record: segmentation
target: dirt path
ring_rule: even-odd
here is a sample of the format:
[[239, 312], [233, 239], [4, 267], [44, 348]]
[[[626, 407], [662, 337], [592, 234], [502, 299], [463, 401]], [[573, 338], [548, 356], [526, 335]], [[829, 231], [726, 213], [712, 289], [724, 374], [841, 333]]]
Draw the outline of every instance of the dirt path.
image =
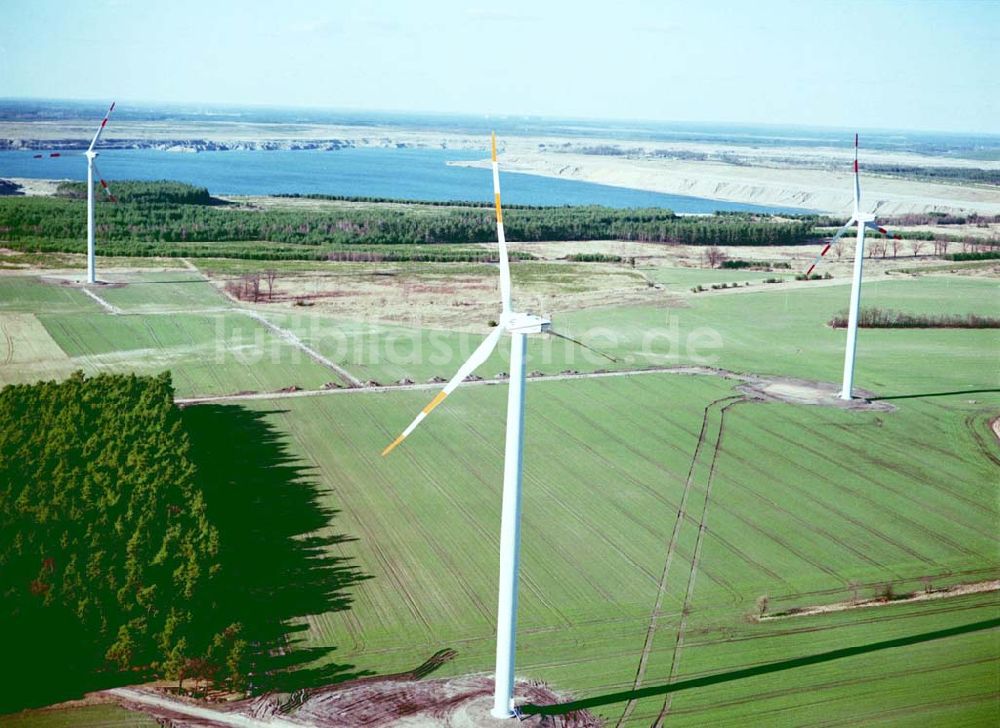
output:
[[[192, 405], [245, 400], [267, 400], [342, 394], [353, 394], [415, 390], [436, 390], [441, 388], [444, 384], [435, 382], [400, 385], [362, 386], [359, 381], [354, 389], [342, 389], [305, 390], [289, 392], [249, 393], [187, 397], [174, 399], [177, 404]], [[747, 379], [736, 373], [704, 367], [666, 367], [662, 368], [568, 374], [561, 374], [528, 378], [527, 382], [556, 381], [664, 374], [695, 375], [708, 375], [743, 381]], [[464, 382], [462, 387], [505, 384], [507, 379], [485, 379]]]
[[110, 314], [115, 315], [122, 315], [122, 310], [115, 306], [99, 296], [91, 290], [85, 286], [80, 287], [84, 293], [95, 301]]
[[907, 597], [895, 599], [869, 599], [857, 601], [849, 601], [799, 608], [785, 612], [760, 617], [758, 621], [766, 622], [858, 609], [872, 608], [949, 598], [967, 595], [1000, 591], [1000, 580], [990, 580], [968, 584], [961, 584], [941, 589], [918, 591]]
[[363, 383], [345, 369], [303, 342], [300, 338], [290, 331], [277, 326], [255, 311], [244, 309], [233, 309], [255, 320], [282, 339], [298, 348], [320, 364], [330, 369], [353, 387], [361, 387]]
[[151, 709], [154, 714], [169, 721], [171, 717], [197, 720], [197, 725], [214, 727], [221, 726], [235, 726], [239, 728], [303, 728], [304, 724], [275, 717], [263, 720], [236, 713], [229, 713], [202, 707], [183, 701], [169, 698], [149, 691], [135, 688], [116, 688], [105, 692], [120, 699], [126, 708], [135, 705], [137, 710], [142, 708]]

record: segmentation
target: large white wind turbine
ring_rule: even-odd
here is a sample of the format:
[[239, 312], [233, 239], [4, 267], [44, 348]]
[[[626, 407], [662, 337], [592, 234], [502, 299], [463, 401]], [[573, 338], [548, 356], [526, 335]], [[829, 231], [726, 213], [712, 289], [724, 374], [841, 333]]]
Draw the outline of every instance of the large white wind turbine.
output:
[[502, 504], [495, 693], [491, 714], [498, 718], [514, 717], [513, 704], [514, 662], [518, 583], [523, 444], [526, 367], [525, 359], [527, 335], [552, 332], [550, 320], [528, 313], [514, 311], [512, 307], [510, 271], [502, 217], [495, 133], [492, 137], [492, 166], [498, 238], [502, 309], [498, 325], [473, 353], [448, 383], [416, 417], [408, 427], [381, 454], [386, 455], [392, 450], [473, 371], [487, 360], [505, 331], [511, 335], [511, 346]]
[[93, 138], [85, 154], [87, 161], [87, 282], [91, 284], [96, 283], [95, 248], [94, 185], [94, 175], [96, 174], [105, 193], [113, 200], [109, 187], [98, 171], [95, 162], [98, 153], [94, 149], [115, 107], [115, 102], [112, 103]]
[[[832, 245], [854, 225], [857, 225], [856, 244], [851, 293], [842, 385], [840, 398], [844, 400], [852, 400], [853, 383], [857, 336], [858, 319], [859, 315], [865, 238], [865, 229], [871, 229], [886, 235], [891, 234], [886, 229], [877, 225], [875, 215], [862, 213], [860, 203], [860, 188], [858, 155], [858, 134], [855, 138], [854, 182], [854, 203], [852, 216], [823, 248], [806, 272], [808, 277], [830, 249]], [[896, 240], [901, 236], [892, 235]]]

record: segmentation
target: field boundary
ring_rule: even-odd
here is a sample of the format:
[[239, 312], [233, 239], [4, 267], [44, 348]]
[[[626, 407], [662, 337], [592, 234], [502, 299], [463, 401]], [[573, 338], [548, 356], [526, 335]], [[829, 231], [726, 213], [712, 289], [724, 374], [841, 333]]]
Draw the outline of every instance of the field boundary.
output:
[[846, 601], [793, 609], [770, 615], [763, 615], [757, 618], [757, 622], [768, 622], [860, 609], [864, 609], [897, 605], [1000, 591], [1000, 580], [989, 580], [967, 584], [960, 584], [940, 589], [923, 590], [915, 591], [909, 596], [897, 598], [876, 598], [854, 601]]
[[293, 333], [276, 325], [257, 312], [249, 309], [237, 308], [233, 311], [241, 313], [255, 320], [280, 338], [304, 352], [318, 363], [332, 370], [353, 387], [362, 387], [363, 383], [348, 371], [303, 342], [300, 338]]
[[[436, 382], [367, 386], [360, 383], [356, 388], [263, 392], [237, 393], [225, 395], [212, 395], [176, 398], [177, 404], [186, 406], [230, 401], [279, 399], [342, 394], [380, 393], [402, 391], [436, 390], [442, 387], [442, 383]], [[683, 366], [646, 369], [548, 375], [540, 377], [528, 377], [527, 382], [561, 381], [661, 374], [714, 376], [739, 381], [746, 381], [748, 377], [732, 372], [704, 367], [691, 367]], [[484, 379], [465, 381], [461, 387], [505, 385], [508, 379]]]
[[85, 286], [81, 286], [80, 290], [96, 302], [109, 313], [113, 315], [120, 315], [123, 313], [121, 309], [102, 298]]

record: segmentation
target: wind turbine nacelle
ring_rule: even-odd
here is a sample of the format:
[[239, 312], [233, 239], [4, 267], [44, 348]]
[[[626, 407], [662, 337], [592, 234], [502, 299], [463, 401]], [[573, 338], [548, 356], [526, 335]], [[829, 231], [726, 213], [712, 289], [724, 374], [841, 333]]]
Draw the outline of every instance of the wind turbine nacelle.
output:
[[551, 327], [551, 320], [542, 317], [526, 313], [513, 313], [501, 318], [500, 325], [511, 333], [528, 334], [541, 333], [549, 331]]

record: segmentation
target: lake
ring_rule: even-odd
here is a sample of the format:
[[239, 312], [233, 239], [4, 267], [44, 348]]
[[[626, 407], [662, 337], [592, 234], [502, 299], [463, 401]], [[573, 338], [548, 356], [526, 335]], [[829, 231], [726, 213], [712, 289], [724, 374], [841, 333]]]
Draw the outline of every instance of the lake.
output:
[[[174, 180], [205, 187], [214, 195], [320, 194], [436, 201], [477, 200], [492, 202], [492, 181], [489, 169], [450, 166], [446, 162], [481, 159], [484, 155], [458, 150], [395, 148], [346, 148], [333, 151], [215, 151], [192, 153], [151, 150], [105, 150], [96, 163], [113, 190], [115, 179]], [[762, 206], [659, 193], [517, 173], [502, 173], [503, 200], [512, 204], [551, 205], [601, 205], [618, 208], [639, 207], [664, 207], [680, 213], [711, 213], [718, 210], [793, 213], [809, 212], [803, 209]], [[63, 157], [35, 159], [32, 151], [4, 151], [0, 153], [0, 177], [86, 180], [86, 165], [81, 152], [62, 152]]]

